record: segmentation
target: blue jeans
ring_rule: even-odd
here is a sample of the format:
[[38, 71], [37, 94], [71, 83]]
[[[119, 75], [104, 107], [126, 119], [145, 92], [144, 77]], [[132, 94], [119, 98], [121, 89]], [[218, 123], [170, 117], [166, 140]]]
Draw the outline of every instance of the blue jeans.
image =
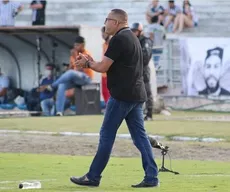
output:
[[54, 102], [53, 98], [48, 98], [50, 99], [46, 99], [42, 101], [41, 100], [41, 105], [42, 111], [45, 116], [54, 116], [55, 114], [55, 100]]
[[120, 101], [111, 97], [110, 98], [107, 104], [106, 109], [104, 120], [100, 132], [100, 137], [98, 149], [93, 161], [87, 174], [87, 177], [91, 180], [100, 181], [101, 177], [101, 174], [106, 166], [109, 160], [114, 142], [116, 137], [116, 134], [123, 120], [125, 119], [130, 133], [134, 144], [140, 152], [142, 157], [142, 162], [143, 168], [145, 172], [145, 176], [144, 180], [149, 183], [154, 182], [158, 182], [157, 176], [158, 172], [157, 166], [154, 160], [152, 149], [145, 130], [144, 127], [143, 111], [142, 107], [143, 103], [135, 102], [128, 102]]
[[162, 53], [163, 53], [163, 48], [155, 48], [157, 49], [152, 49], [152, 56], [154, 64], [156, 68], [159, 66]]
[[82, 86], [91, 83], [91, 80], [89, 76], [88, 76], [83, 72], [72, 70], [68, 70], [62, 75], [51, 85], [53, 88], [57, 88], [58, 87], [56, 99], [56, 111], [59, 112], [63, 113], [64, 111], [65, 104], [66, 100], [65, 91], [69, 89], [73, 88], [77, 86]]

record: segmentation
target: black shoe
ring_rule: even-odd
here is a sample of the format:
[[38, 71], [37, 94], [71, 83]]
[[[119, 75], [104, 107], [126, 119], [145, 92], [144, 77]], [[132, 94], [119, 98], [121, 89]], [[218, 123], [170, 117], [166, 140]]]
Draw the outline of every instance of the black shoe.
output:
[[78, 178], [76, 177], [71, 177], [70, 180], [72, 182], [75, 184], [85, 186], [91, 186], [95, 187], [99, 186], [100, 183], [97, 181], [89, 180], [86, 175], [83, 176]]
[[158, 182], [148, 183], [144, 181], [142, 181], [142, 182], [136, 185], [132, 185], [131, 187], [136, 188], [145, 188], [154, 187], [158, 187], [159, 185], [159, 183]]

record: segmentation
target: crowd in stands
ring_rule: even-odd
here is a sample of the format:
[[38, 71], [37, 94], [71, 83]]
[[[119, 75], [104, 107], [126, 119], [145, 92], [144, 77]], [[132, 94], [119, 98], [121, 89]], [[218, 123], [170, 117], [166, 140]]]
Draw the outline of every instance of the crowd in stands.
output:
[[146, 33], [145, 31], [145, 36], [146, 36], [152, 39], [154, 43], [152, 51], [153, 55], [153, 59], [156, 70], [160, 69], [160, 59], [163, 52], [163, 43], [167, 32], [177, 33], [181, 33], [184, 29], [185, 28], [189, 28], [196, 27], [198, 24], [198, 18], [195, 13], [194, 9], [189, 0], [184, 0], [182, 6], [177, 5], [174, 0], [169, 0], [168, 2], [168, 6], [164, 7], [160, 4], [159, 0], [152, 0], [152, 1], [148, 7], [147, 6], [146, 16], [147, 24], [148, 22]]
[[[194, 8], [189, 0], [184, 0], [182, 5], [177, 5], [175, 0], [169, 0], [167, 8], [162, 6], [159, 0], [152, 0], [147, 9], [146, 14], [147, 23], [152, 24], [153, 17], [157, 17], [157, 24], [163, 25], [167, 32], [181, 33], [184, 28], [190, 28], [198, 26], [198, 18], [195, 12]], [[15, 18], [23, 9], [23, 5], [19, 1], [1, 0], [0, 3], [0, 26], [14, 26], [14, 22]], [[33, 0], [30, 4], [30, 9], [32, 10], [31, 21], [32, 25], [45, 25], [45, 12], [47, 1], [45, 0]]]
[[159, 0], [152, 0], [151, 4], [148, 7], [146, 13], [146, 18], [148, 23], [151, 24], [152, 22], [153, 17], [157, 17], [157, 23], [163, 26], [164, 26], [165, 30], [169, 32], [178, 33], [182, 32], [184, 28], [189, 28], [196, 27], [198, 24], [198, 18], [192, 5], [189, 0], [184, 0], [182, 6], [177, 5], [175, 1], [173, 0], [169, 0], [168, 3], [168, 7], [164, 8], [160, 3]]

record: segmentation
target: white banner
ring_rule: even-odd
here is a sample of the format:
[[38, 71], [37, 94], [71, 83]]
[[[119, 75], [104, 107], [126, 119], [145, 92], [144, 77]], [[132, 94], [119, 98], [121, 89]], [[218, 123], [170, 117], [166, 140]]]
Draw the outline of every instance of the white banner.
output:
[[183, 90], [184, 94], [190, 96], [208, 95], [209, 96], [226, 96], [230, 95], [230, 38], [189, 38], [180, 40], [181, 60], [181, 70]]

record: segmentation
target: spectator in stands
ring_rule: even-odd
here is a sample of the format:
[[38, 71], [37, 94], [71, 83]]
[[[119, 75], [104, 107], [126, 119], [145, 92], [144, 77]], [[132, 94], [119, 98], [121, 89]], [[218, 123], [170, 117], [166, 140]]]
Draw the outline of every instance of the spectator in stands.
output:
[[177, 15], [174, 22], [173, 31], [174, 33], [177, 32], [179, 33], [183, 31], [184, 27], [193, 28], [191, 27], [196, 27], [198, 24], [198, 18], [195, 13], [194, 9], [191, 4], [188, 0], [184, 0], [183, 3], [183, 13]]
[[[107, 75], [106, 73], [102, 73], [102, 94], [106, 105], [107, 101], [108, 102], [110, 95], [109, 91], [107, 87]], [[105, 27], [102, 27], [102, 38], [104, 39], [103, 48], [103, 56], [107, 49], [109, 44], [109, 42], [112, 36], [109, 35], [105, 33]]]
[[180, 14], [181, 14], [181, 10], [179, 6], [175, 5], [175, 1], [173, 0], [169, 0], [168, 2], [169, 6], [167, 10], [165, 12], [165, 16], [166, 16], [164, 24], [165, 29], [169, 31], [172, 31], [173, 30], [173, 26], [175, 19], [179, 13]]
[[148, 6], [146, 14], [146, 18], [149, 24], [150, 22], [151, 24], [151, 18], [154, 16], [158, 16], [158, 20], [157, 22], [158, 24], [162, 24], [163, 26], [164, 16], [164, 10], [163, 6], [159, 5], [159, 0], [152, 0], [152, 3]]
[[2, 0], [0, 3], [0, 26], [14, 26], [15, 24], [15, 18], [18, 14], [18, 13], [22, 11], [23, 7], [20, 2], [6, 0]]
[[[39, 88], [36, 90], [40, 92], [40, 102], [42, 111], [45, 116], [51, 116], [55, 115], [55, 99], [54, 101], [55, 91], [53, 90], [40, 90]], [[50, 64], [47, 64], [45, 68], [44, 74], [44, 78], [41, 79], [41, 81], [40, 85], [48, 85], [53, 83], [54, 79], [53, 73], [54, 69], [54, 65]]]
[[163, 52], [163, 42], [165, 38], [165, 34], [166, 35], [164, 27], [159, 24], [158, 21], [158, 16], [155, 16], [151, 18], [151, 24], [148, 25], [147, 34], [145, 35], [151, 39], [152, 39], [153, 43], [153, 47], [152, 51], [153, 55], [152, 54], [154, 63], [156, 69], [159, 69], [160, 67], [159, 62], [160, 64], [160, 57]]
[[[69, 70], [60, 76], [56, 81], [51, 84], [47, 86], [42, 86], [40, 87], [41, 91], [46, 89], [51, 91], [56, 88], [58, 88], [57, 92], [56, 103], [56, 111], [57, 111], [56, 115], [59, 116], [63, 116], [64, 108], [66, 100], [66, 90], [70, 90], [75, 87], [85, 85], [91, 83], [91, 82], [93, 78], [93, 71], [90, 69], [85, 68], [83, 69], [77, 66], [75, 63], [79, 53], [82, 53], [86, 55], [90, 55], [90, 54], [85, 48], [85, 40], [82, 36], [78, 36], [75, 41], [73, 50], [71, 52], [70, 61], [70, 65]], [[72, 93], [74, 92], [73, 90]]]
[[45, 25], [45, 16], [46, 2], [47, 4], [46, 0], [33, 0], [30, 5], [30, 7], [32, 10], [32, 25]]
[[7, 100], [7, 91], [9, 87], [9, 78], [2, 73], [1, 70], [1, 66], [0, 69], [0, 104], [2, 104], [6, 102]]

